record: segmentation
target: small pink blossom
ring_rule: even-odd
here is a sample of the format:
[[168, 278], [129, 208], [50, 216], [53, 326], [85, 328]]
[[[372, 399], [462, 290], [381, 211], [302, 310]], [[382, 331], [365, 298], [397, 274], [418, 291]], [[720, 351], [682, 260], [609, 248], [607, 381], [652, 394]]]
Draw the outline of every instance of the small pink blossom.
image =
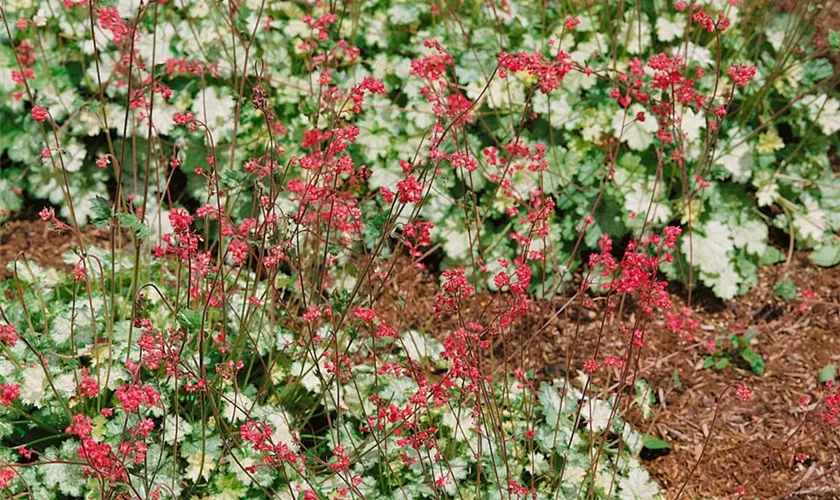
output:
[[744, 384], [740, 384], [735, 393], [745, 402], [749, 402], [752, 398], [752, 394], [749, 388]]
[[49, 114], [48, 110], [40, 106], [34, 105], [31, 111], [31, 115], [33, 119], [39, 123], [43, 123], [45, 121], [49, 118]]
[[0, 405], [9, 407], [8, 406], [20, 396], [20, 389], [18, 384], [11, 384], [5, 383], [0, 386]]
[[580, 24], [580, 20], [578, 18], [574, 17], [567, 17], [564, 22], [565, 28], [568, 30], [573, 30]]
[[727, 74], [732, 78], [735, 85], [741, 88], [745, 87], [756, 75], [756, 67], [752, 66], [732, 65], [727, 70]]
[[11, 347], [15, 346], [18, 340], [19, 336], [14, 325], [8, 324], [0, 324], [0, 341]]

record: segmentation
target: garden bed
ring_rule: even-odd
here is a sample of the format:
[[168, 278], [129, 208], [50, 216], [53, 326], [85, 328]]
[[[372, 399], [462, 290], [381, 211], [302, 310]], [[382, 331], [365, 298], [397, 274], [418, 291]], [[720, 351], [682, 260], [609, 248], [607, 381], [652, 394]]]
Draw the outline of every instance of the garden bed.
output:
[[[738, 497], [738, 486], [745, 485], [745, 498], [835, 498], [840, 488], [840, 435], [818, 432], [808, 438], [810, 427], [800, 425], [803, 415], [800, 404], [804, 395], [816, 401], [821, 393], [820, 372], [827, 364], [840, 365], [840, 267], [826, 269], [813, 266], [803, 254], [795, 253], [790, 263], [766, 267], [760, 273], [760, 285], [744, 296], [725, 302], [709, 297], [695, 309], [701, 326], [697, 341], [689, 342], [668, 331], [661, 320], [648, 326], [638, 377], [644, 378], [656, 394], [652, 416], [645, 419], [637, 409], [631, 409], [627, 420], [637, 429], [665, 440], [671, 449], [642, 452], [643, 463], [655, 474], [667, 498], [675, 497], [698, 460], [707, 436], [711, 433], [705, 454], [685, 488], [683, 498]], [[564, 302], [560, 299], [533, 304], [540, 313], [529, 316], [530, 324], [514, 326], [509, 345], [524, 346], [524, 355], [508, 353], [508, 360], [532, 368], [539, 379], [550, 379], [565, 376], [566, 349], [579, 322], [581, 328], [572, 362], [574, 379], [584, 360], [592, 358], [601, 316], [599, 309], [564, 313], [536, 335], [531, 334], [544, 324], [538, 319], [550, 317]], [[434, 277], [407, 263], [395, 267], [397, 274], [382, 299], [384, 310], [390, 311], [391, 320], [405, 328], [423, 328], [442, 338], [458, 326], [457, 318], [423, 324], [405, 324], [404, 318], [431, 318], [436, 287]], [[756, 329], [753, 347], [766, 363], [762, 376], [755, 376], [748, 367], [733, 365], [721, 370], [702, 367], [708, 355], [705, 338]], [[721, 403], [721, 413], [712, 431], [713, 409], [718, 397], [735, 383], [745, 383], [755, 395], [749, 403], [734, 397], [734, 390]], [[489, 318], [503, 308], [487, 295], [475, 297], [466, 310]], [[608, 326], [601, 348], [606, 353], [620, 353], [627, 343], [627, 336]], [[784, 278], [790, 278], [799, 294], [787, 303], [773, 291]], [[492, 362], [503, 366], [503, 355]]]
[[[670, 499], [682, 487], [712, 431], [704, 456], [682, 494], [689, 498], [736, 496], [739, 485], [746, 485], [747, 497], [772, 498], [835, 498], [840, 486], [840, 435], [819, 433], [807, 439], [807, 428], [800, 428], [803, 412], [799, 405], [804, 395], [816, 400], [820, 393], [819, 372], [828, 364], [840, 365], [840, 342], [836, 333], [840, 327], [840, 267], [826, 269], [813, 266], [803, 254], [795, 253], [790, 263], [762, 268], [759, 286], [744, 296], [724, 302], [706, 296], [697, 309], [701, 337], [757, 329], [754, 349], [765, 361], [765, 372], [758, 377], [745, 367], [732, 365], [720, 371], [702, 366], [709, 352], [704, 341], [687, 341], [667, 330], [661, 320], [649, 326], [641, 357], [639, 377], [646, 379], [656, 396], [652, 417], [646, 418], [632, 408], [627, 417], [633, 427], [666, 440], [671, 449], [643, 453], [644, 462]], [[582, 360], [592, 358], [600, 316], [599, 310], [564, 312], [535, 335], [531, 334], [545, 325], [534, 318], [549, 318], [563, 303], [562, 299], [534, 303], [540, 314], [529, 316], [530, 324], [514, 326], [515, 342], [501, 344], [522, 346], [524, 352], [507, 353], [507, 360], [533, 369], [538, 379], [558, 378], [565, 374], [567, 345], [579, 322], [581, 328], [572, 361], [575, 371], [582, 369]], [[418, 329], [442, 338], [458, 326], [456, 317], [432, 322], [437, 285], [433, 275], [400, 258], [380, 299], [380, 309], [399, 330]], [[10, 262], [21, 252], [42, 267], [57, 267], [69, 272], [73, 269], [61, 256], [75, 244], [69, 234], [51, 231], [40, 221], [14, 220], [0, 229], [0, 262]], [[735, 382], [747, 383], [755, 397], [748, 403], [731, 396], [723, 401], [722, 415], [710, 429], [718, 396]], [[466, 310], [479, 316], [491, 316], [504, 308], [487, 294], [474, 297]], [[619, 352], [626, 344], [627, 336], [608, 327], [601, 348], [607, 352]], [[784, 278], [791, 279], [799, 295], [786, 303], [773, 290]], [[90, 226], [84, 235], [90, 243], [107, 246], [108, 232]], [[502, 367], [503, 351], [493, 362]], [[796, 461], [796, 454], [806, 454], [809, 458]], [[1, 280], [13, 274], [4, 268]]]
[[573, 2], [496, 1], [210, 2], [47, 0], [4, 4], [0, 45], [3, 126], [0, 135], [0, 495], [40, 498], [224, 498], [228, 500], [485, 499], [836, 498], [840, 485], [840, 392], [836, 386], [840, 316], [840, 34], [833, 24], [840, 5], [764, 0]]

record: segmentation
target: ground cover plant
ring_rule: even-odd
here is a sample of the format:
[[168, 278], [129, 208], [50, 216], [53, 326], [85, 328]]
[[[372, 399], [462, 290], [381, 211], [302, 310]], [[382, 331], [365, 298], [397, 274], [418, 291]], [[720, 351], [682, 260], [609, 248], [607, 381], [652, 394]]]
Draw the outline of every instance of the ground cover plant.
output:
[[[762, 397], [750, 388], [775, 360], [762, 356], [758, 328], [708, 329], [696, 312], [697, 296], [733, 300], [760, 285], [761, 268], [805, 255], [816, 267], [840, 263], [840, 183], [832, 163], [840, 122], [835, 63], [840, 34], [818, 23], [833, 6], [808, 1], [781, 8], [767, 2], [357, 2], [12, 0], [3, 3], [0, 54], [0, 219], [31, 219], [67, 247], [61, 262], [43, 263], [40, 247], [8, 257], [0, 287], [0, 488], [12, 498], [655, 498], [688, 496], [710, 456], [709, 443], [728, 410]], [[645, 456], [668, 453], [672, 445], [650, 422], [664, 406], [663, 385], [653, 385], [643, 354], [653, 334], [706, 350], [698, 365], [726, 381], [714, 391], [704, 440], [667, 492], [644, 465]], [[814, 378], [813, 395], [790, 404], [798, 409], [784, 442], [796, 464], [819, 463], [800, 450], [836, 434], [840, 399], [828, 363]], [[830, 302], [790, 279], [775, 282], [771, 292], [791, 322]], [[528, 345], [547, 334], [564, 354], [549, 367]], [[753, 496], [762, 484], [758, 473], [723, 494]], [[412, 288], [406, 269], [434, 280], [434, 287]], [[819, 462], [827, 479], [837, 464]], [[682, 386], [675, 369], [669, 387]]]

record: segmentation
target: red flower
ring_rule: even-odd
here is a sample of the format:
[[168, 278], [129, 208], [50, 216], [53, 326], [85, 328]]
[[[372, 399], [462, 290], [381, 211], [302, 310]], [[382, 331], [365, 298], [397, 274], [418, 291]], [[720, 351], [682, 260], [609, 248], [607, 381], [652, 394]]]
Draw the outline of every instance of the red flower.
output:
[[0, 385], [0, 405], [4, 406], [8, 406], [20, 396], [20, 392], [19, 385], [15, 384], [10, 384], [7, 383]]
[[400, 203], [419, 203], [422, 199], [423, 185], [416, 179], [414, 175], [409, 175], [407, 178], [402, 180], [397, 183]]
[[92, 429], [92, 421], [80, 413], [73, 416], [73, 422], [65, 431], [66, 434], [75, 435], [81, 438], [85, 438], [91, 435]]
[[367, 308], [357, 307], [354, 312], [354, 316], [359, 319], [360, 319], [366, 323], [370, 323], [376, 318], [377, 314], [374, 310]]
[[40, 106], [34, 105], [31, 111], [31, 115], [33, 119], [39, 123], [42, 123], [48, 119], [49, 115], [48, 110]]
[[115, 395], [122, 405], [125, 411], [130, 412], [139, 408], [142, 404], [148, 407], [154, 406], [160, 403], [160, 395], [156, 390], [149, 386], [144, 386], [132, 384], [125, 384], [117, 389]]
[[15, 471], [12, 468], [8, 467], [3, 467], [5, 468], [0, 469], [0, 488], [7, 488], [9, 483], [16, 475]]
[[94, 397], [98, 395], [100, 389], [98, 384], [95, 379], [89, 376], [88, 369], [84, 368], [82, 371], [81, 379], [79, 385], [78, 393], [84, 397]]
[[19, 336], [14, 326], [10, 324], [0, 324], [0, 341], [13, 348], [16, 344]]
[[752, 399], [752, 394], [749, 388], [744, 384], [742, 384], [737, 388], [736, 393], [743, 401], [748, 402]]
[[733, 80], [736, 86], [742, 88], [756, 75], [756, 67], [754, 66], [733, 65], [727, 69], [727, 73]]

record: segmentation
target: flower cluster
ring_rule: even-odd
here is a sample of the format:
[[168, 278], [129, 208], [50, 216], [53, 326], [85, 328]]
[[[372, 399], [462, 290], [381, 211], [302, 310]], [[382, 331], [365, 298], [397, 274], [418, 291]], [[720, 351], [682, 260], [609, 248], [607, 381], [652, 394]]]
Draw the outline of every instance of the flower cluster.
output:
[[[111, 3], [51, 0], [4, 5], [15, 26], [0, 47], [0, 67], [12, 98], [0, 103], [11, 124], [0, 142], [0, 218], [19, 208], [23, 196], [44, 200], [41, 223], [72, 236], [68, 272], [15, 261], [14, 279], [0, 284], [0, 404], [7, 419], [0, 423], [0, 487], [19, 495], [178, 498], [190, 496], [333, 498], [457, 498], [465, 490], [482, 497], [549, 497], [654, 498], [660, 493], [637, 458], [645, 439], [624, 420], [630, 406], [651, 412], [650, 388], [634, 377], [650, 326], [661, 319], [672, 333], [692, 341], [699, 324], [690, 307], [673, 308], [667, 281], [684, 280], [690, 290], [700, 282], [727, 299], [756, 283], [756, 263], [781, 258], [768, 242], [770, 225], [792, 233], [794, 244], [835, 251], [822, 237], [838, 230], [836, 184], [825, 166], [840, 123], [840, 101], [819, 88], [834, 73], [813, 47], [799, 45], [796, 65], [776, 71], [773, 63], [786, 60], [782, 16], [759, 28], [738, 23], [739, 8], [675, 2], [650, 19], [639, 1], [594, 6], [576, 16], [515, 0], [480, 3], [469, 16], [450, 6], [386, 2], [362, 6], [358, 17], [323, 4], [240, 1], [210, 7], [197, 0]], [[594, 352], [569, 357], [565, 381], [547, 382], [524, 370], [524, 347], [549, 329], [560, 314], [582, 315], [603, 306]], [[413, 265], [440, 281], [435, 292], [401, 277]], [[607, 327], [627, 337], [623, 352], [602, 341]], [[820, 417], [836, 424], [838, 400], [830, 392]], [[106, 229], [105, 249], [82, 228], [88, 222]], [[620, 389], [595, 388], [607, 373]], [[755, 395], [743, 384], [735, 392], [745, 403]], [[738, 47], [740, 40], [757, 40], [748, 52]], [[413, 299], [428, 292], [430, 305]]]

